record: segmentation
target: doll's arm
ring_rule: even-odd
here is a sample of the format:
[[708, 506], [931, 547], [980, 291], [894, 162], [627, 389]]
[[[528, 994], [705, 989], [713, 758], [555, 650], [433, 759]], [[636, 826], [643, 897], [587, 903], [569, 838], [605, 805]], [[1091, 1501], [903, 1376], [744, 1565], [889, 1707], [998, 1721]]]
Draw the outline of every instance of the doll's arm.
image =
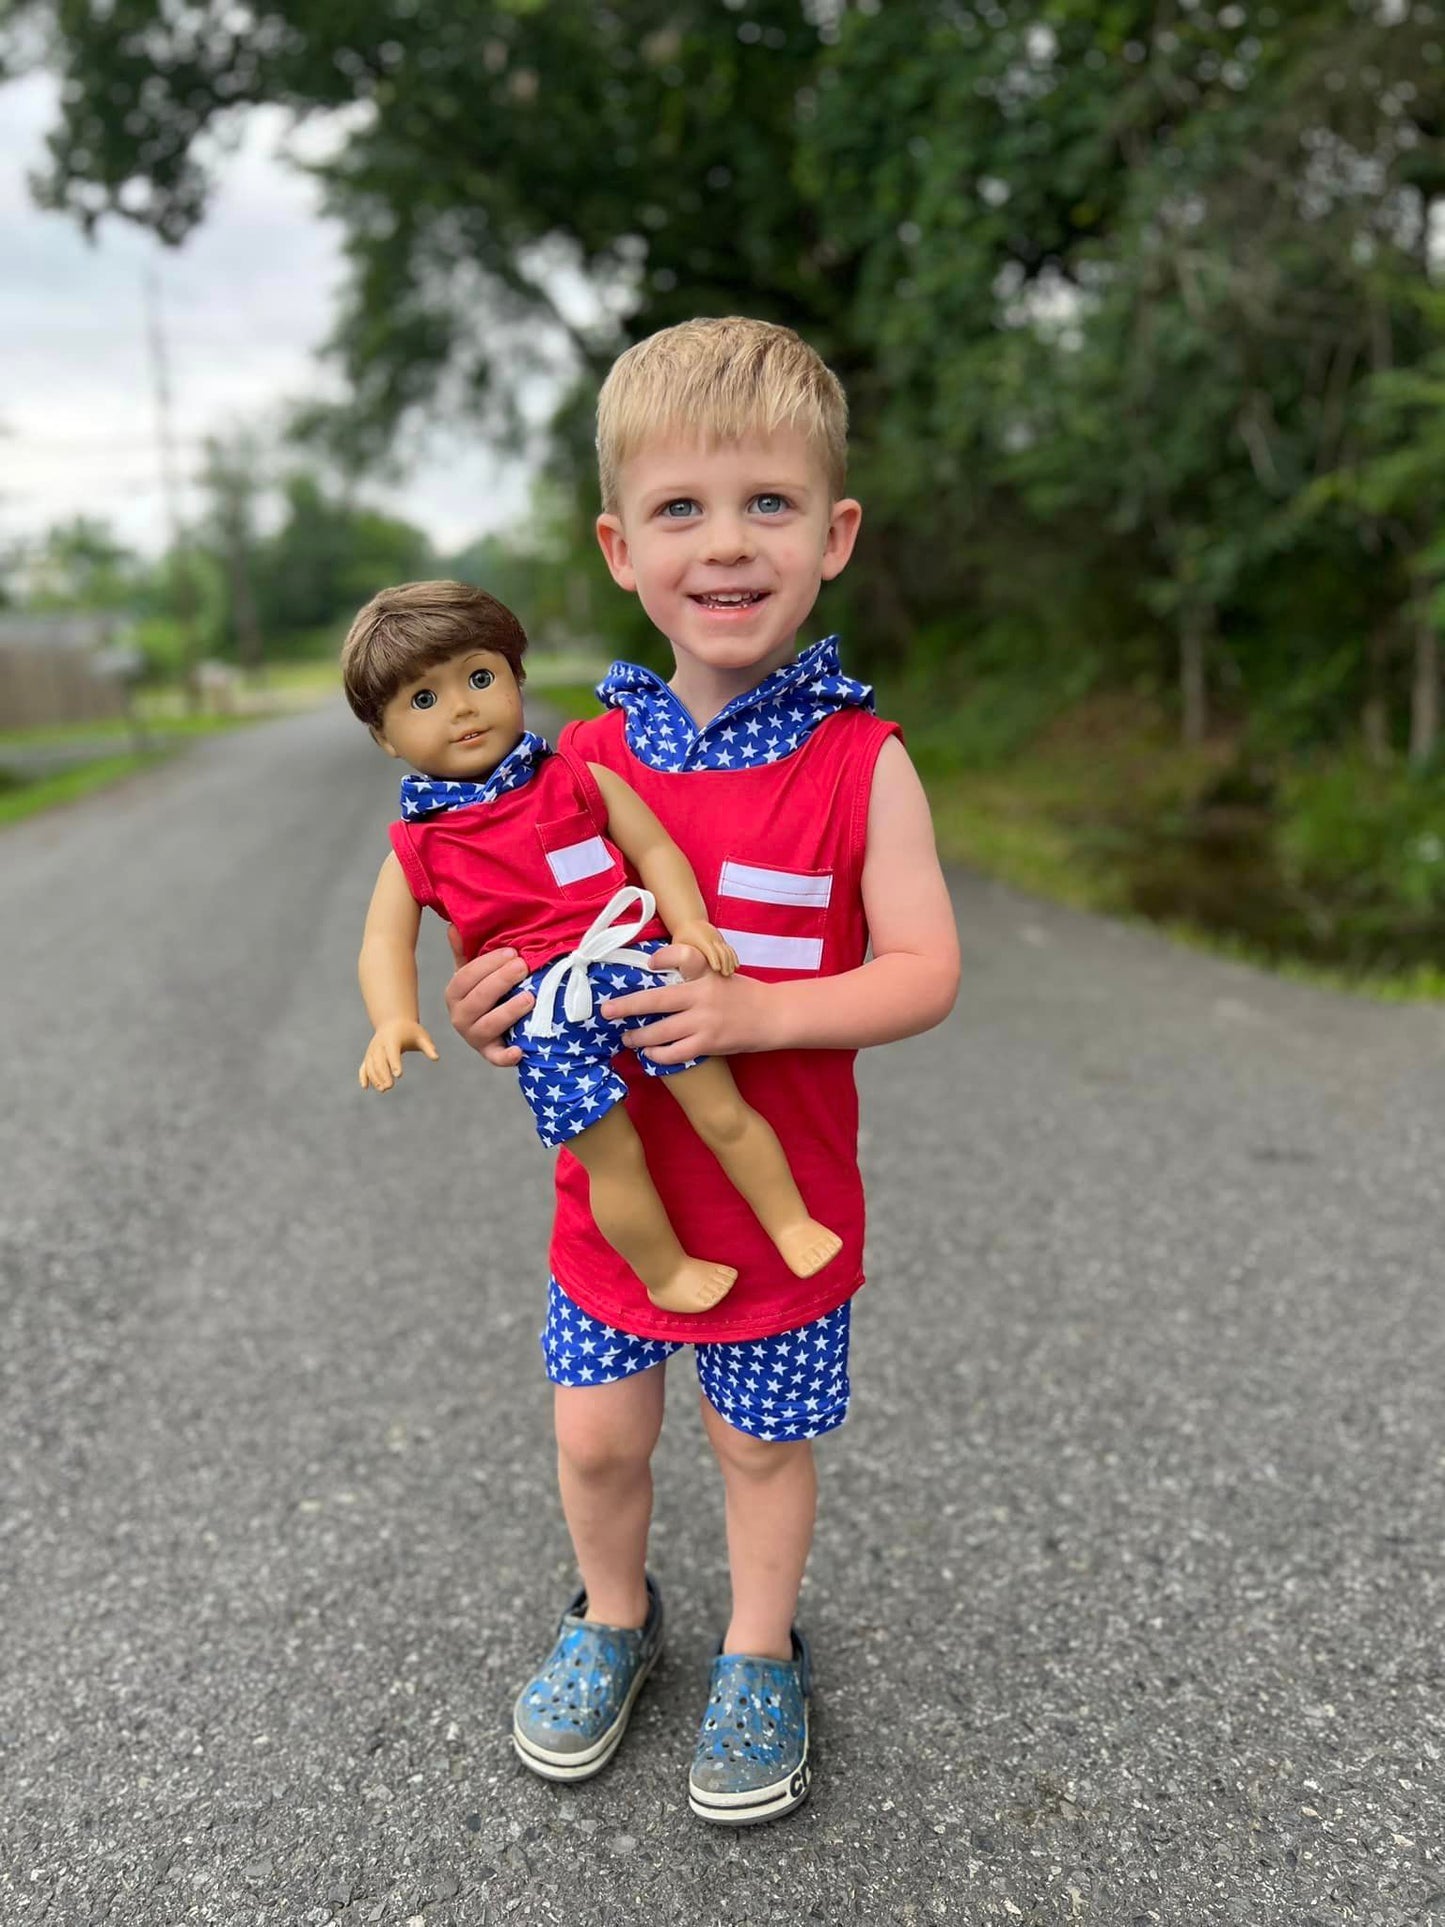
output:
[[380, 870], [367, 915], [358, 969], [363, 997], [375, 1031], [358, 1074], [361, 1086], [385, 1091], [402, 1075], [402, 1053], [418, 1049], [435, 1061], [438, 1052], [419, 1019], [415, 950], [421, 914], [394, 851], [387, 857]]
[[700, 951], [713, 971], [730, 977], [737, 967], [737, 955], [707, 918], [706, 907], [691, 865], [648, 806], [626, 782], [604, 766], [590, 765], [608, 812], [608, 835], [633, 865], [656, 900], [659, 917], [676, 942], [690, 944]]
[[712, 977], [608, 1000], [601, 1006], [604, 1017], [657, 1018], [645, 1031], [625, 1032], [623, 1041], [663, 1063], [684, 1061], [687, 1057], [790, 1048], [856, 1048], [893, 1041], [928, 1029], [942, 1021], [954, 1004], [959, 976], [958, 936], [948, 890], [938, 861], [927, 797], [903, 745], [892, 738], [881, 746], [872, 782], [861, 890], [872, 954], [859, 968], [833, 976], [767, 984], [741, 973], [724, 983]]

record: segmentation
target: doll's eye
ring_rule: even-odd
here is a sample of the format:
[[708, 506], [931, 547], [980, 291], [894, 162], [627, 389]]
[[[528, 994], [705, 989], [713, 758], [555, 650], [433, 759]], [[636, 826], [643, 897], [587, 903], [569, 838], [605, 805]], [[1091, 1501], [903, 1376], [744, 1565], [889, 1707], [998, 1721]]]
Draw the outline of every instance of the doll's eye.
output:
[[472, 688], [478, 690], [483, 690], [492, 685], [495, 680], [494, 672], [482, 667], [471, 672], [469, 678], [469, 683]]
[[437, 699], [436, 691], [429, 689], [421, 689], [413, 693], [410, 705], [413, 709], [422, 710], [428, 710], [435, 706]]

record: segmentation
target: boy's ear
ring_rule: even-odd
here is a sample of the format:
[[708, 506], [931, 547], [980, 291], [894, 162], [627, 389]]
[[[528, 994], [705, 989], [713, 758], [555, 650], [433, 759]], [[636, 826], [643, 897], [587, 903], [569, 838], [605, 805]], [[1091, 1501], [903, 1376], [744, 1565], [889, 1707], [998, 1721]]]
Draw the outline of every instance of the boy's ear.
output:
[[399, 752], [386, 740], [379, 727], [371, 726], [370, 733], [375, 741], [391, 758], [398, 758]]
[[597, 518], [596, 527], [597, 538], [614, 581], [626, 591], [636, 592], [636, 577], [630, 561], [630, 550], [620, 517], [611, 513], [603, 513]]
[[851, 557], [861, 524], [862, 510], [859, 502], [851, 498], [844, 498], [835, 502], [832, 507], [821, 567], [821, 578], [826, 581], [831, 580], [841, 573]]

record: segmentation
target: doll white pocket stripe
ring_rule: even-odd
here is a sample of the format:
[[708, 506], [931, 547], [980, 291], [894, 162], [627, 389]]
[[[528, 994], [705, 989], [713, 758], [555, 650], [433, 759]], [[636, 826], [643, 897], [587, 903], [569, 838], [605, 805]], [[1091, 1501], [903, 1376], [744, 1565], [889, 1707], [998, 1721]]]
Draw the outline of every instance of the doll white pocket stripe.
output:
[[721, 934], [736, 952], [740, 965], [762, 968], [804, 971], [818, 971], [821, 965], [823, 948], [822, 939], [789, 937], [723, 928]]
[[557, 883], [563, 885], [574, 883], [613, 867], [614, 860], [600, 836], [595, 835], [585, 840], [545, 852], [549, 866]]
[[568, 1022], [583, 1023], [593, 1014], [594, 999], [588, 972], [590, 964], [625, 964], [648, 969], [651, 965], [651, 953], [627, 947], [655, 915], [655, 899], [650, 891], [629, 884], [615, 894], [586, 931], [578, 947], [549, 966], [538, 986], [536, 1005], [526, 1021], [529, 1035], [545, 1038], [557, 1035], [556, 995], [565, 982], [563, 1009]]
[[718, 890], [719, 896], [782, 905], [821, 909], [826, 909], [831, 901], [832, 872], [800, 873], [724, 860], [721, 867]]

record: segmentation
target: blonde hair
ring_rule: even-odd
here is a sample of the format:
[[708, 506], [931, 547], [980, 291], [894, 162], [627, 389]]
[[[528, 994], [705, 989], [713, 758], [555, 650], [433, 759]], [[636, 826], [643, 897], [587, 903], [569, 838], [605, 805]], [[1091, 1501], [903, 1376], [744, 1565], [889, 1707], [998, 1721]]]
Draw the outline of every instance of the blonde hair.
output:
[[356, 615], [343, 645], [340, 658], [344, 692], [355, 715], [371, 729], [379, 728], [387, 702], [405, 684], [451, 657], [483, 648], [505, 658], [520, 685], [525, 677], [521, 659], [528, 643], [524, 629], [512, 611], [484, 590], [452, 580], [432, 580], [382, 588]]
[[740, 317], [694, 319], [655, 333], [632, 346], [617, 359], [604, 382], [598, 398], [597, 441], [603, 510], [616, 511], [620, 469], [647, 441], [670, 431], [698, 434], [706, 443], [726, 443], [791, 427], [801, 432], [823, 462], [832, 499], [842, 497], [846, 471], [847, 402], [841, 384], [814, 350], [788, 327]]

